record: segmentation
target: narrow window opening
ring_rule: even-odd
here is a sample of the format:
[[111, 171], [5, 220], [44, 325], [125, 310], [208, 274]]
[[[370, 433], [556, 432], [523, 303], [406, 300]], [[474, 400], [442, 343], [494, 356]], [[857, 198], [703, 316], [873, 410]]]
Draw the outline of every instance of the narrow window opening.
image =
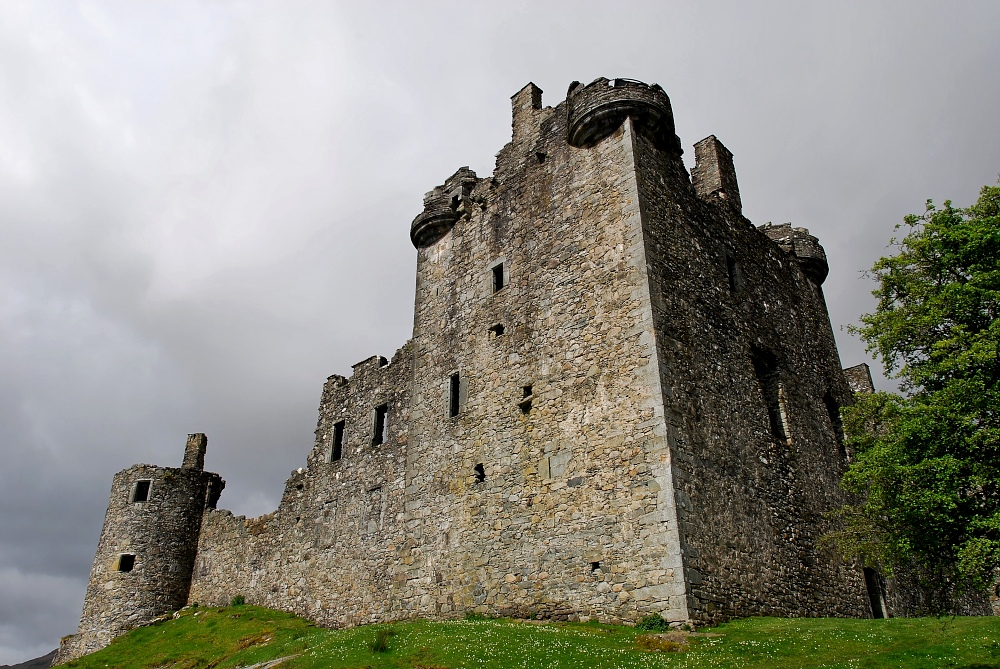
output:
[[546, 160], [547, 154], [543, 152], [536, 152], [535, 155], [536, 158], [538, 163], [542, 163]]
[[825, 405], [838, 448], [839, 455], [846, 460], [846, 449], [844, 439], [843, 426], [839, 406], [833, 397], [831, 392], [827, 391], [823, 398], [824, 405]]
[[379, 445], [385, 443], [386, 436], [388, 404], [382, 404], [375, 408], [373, 430], [372, 445]]
[[590, 563], [590, 568], [591, 572], [595, 572], [602, 569], [600, 561], [593, 561], [591, 562]]
[[485, 472], [484, 465], [481, 463], [479, 463], [474, 466], [474, 471], [476, 483], [480, 483], [484, 482], [486, 477]]
[[454, 417], [458, 416], [460, 407], [460, 376], [458, 372], [451, 375], [449, 383], [449, 417]]
[[489, 328], [490, 338], [494, 338], [502, 336], [506, 330], [502, 324], [496, 324]]
[[726, 262], [729, 288], [731, 292], [735, 293], [738, 289], [739, 285], [737, 264], [735, 259], [732, 255], [726, 254]]
[[526, 415], [531, 412], [533, 397], [533, 389], [532, 385], [526, 385], [522, 387], [522, 398], [519, 403], [519, 407], [522, 413]]
[[121, 554], [119, 557], [117, 567], [117, 571], [122, 572], [130, 572], [134, 569], [135, 559], [136, 556], [132, 554]]
[[131, 501], [134, 503], [148, 501], [151, 484], [151, 480], [140, 480], [135, 483]]
[[384, 367], [388, 366], [389, 362], [384, 356], [380, 356], [378, 357], [379, 367]]
[[504, 264], [500, 263], [492, 268], [492, 284], [494, 293], [499, 291], [505, 286], [504, 279]]
[[341, 460], [343, 455], [343, 444], [345, 427], [346, 421], [342, 420], [334, 424], [333, 435], [333, 441], [330, 459], [331, 462]]
[[863, 568], [865, 584], [871, 607], [873, 618], [880, 619], [886, 617], [883, 603], [884, 603], [882, 591], [882, 577], [875, 569], [868, 567]]
[[771, 436], [783, 441], [787, 441], [786, 418], [783, 408], [783, 389], [779, 380], [780, 376], [775, 355], [769, 351], [754, 348], [751, 361], [767, 411]]

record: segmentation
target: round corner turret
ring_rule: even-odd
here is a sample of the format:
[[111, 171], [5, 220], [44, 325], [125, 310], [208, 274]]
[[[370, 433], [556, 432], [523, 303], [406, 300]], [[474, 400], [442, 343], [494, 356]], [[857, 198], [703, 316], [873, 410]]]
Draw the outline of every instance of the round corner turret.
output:
[[829, 267], [825, 251], [817, 238], [809, 233], [806, 228], [793, 228], [789, 222], [781, 225], [766, 224], [759, 229], [785, 251], [796, 258], [804, 274], [818, 286], [822, 285], [829, 273]]
[[670, 152], [678, 156], [682, 154], [681, 144], [675, 133], [675, 127], [669, 97], [658, 84], [649, 85], [639, 81], [621, 78], [613, 79], [600, 78], [585, 86], [575, 82], [570, 86], [567, 97], [568, 117], [568, 142], [573, 146], [586, 148], [595, 145], [618, 129], [627, 118], [632, 118], [637, 132], [651, 140], [657, 148]]
[[446, 180], [444, 185], [436, 187], [424, 196], [424, 210], [413, 220], [410, 230], [411, 243], [418, 249], [425, 248], [437, 242], [451, 230], [465, 209], [466, 203], [477, 181], [476, 173], [467, 167], [462, 167]]
[[444, 193], [432, 191], [424, 200], [424, 210], [413, 220], [410, 230], [410, 236], [412, 244], [418, 249], [428, 247], [439, 240], [452, 229], [459, 216], [456, 210], [452, 208], [450, 200]]

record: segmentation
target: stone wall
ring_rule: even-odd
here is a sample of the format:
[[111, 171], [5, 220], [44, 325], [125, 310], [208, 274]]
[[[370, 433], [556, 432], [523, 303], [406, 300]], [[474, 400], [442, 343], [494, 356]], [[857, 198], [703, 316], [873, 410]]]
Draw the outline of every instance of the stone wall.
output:
[[[866, 615], [865, 587], [857, 571], [841, 563], [832, 552], [821, 552], [816, 545], [824, 530], [823, 513], [843, 503], [838, 483], [848, 460], [836, 410], [851, 401], [819, 285], [806, 277], [798, 261], [740, 215], [738, 198], [720, 198], [717, 187], [698, 197], [678, 156], [653, 149], [641, 136], [636, 138], [637, 167], [650, 263], [665, 402], [670, 422], [670, 438], [692, 618], [709, 621], [744, 615]], [[709, 178], [702, 179], [721, 185], [736, 178]]]
[[[243, 595], [247, 602], [294, 612], [328, 626], [352, 625], [400, 617], [398, 564], [410, 559], [411, 544], [403, 522], [408, 430], [410, 377], [412, 372], [411, 346], [407, 344], [389, 361], [376, 356], [355, 365], [350, 380], [334, 375], [327, 380], [322, 393], [316, 443], [307, 460], [307, 467], [291, 473], [277, 511], [252, 520], [220, 510], [205, 514], [189, 601], [204, 604], [227, 604], [235, 595]], [[383, 443], [373, 444], [376, 407], [387, 406]], [[342, 420], [344, 425], [341, 458], [333, 461], [334, 425]]]

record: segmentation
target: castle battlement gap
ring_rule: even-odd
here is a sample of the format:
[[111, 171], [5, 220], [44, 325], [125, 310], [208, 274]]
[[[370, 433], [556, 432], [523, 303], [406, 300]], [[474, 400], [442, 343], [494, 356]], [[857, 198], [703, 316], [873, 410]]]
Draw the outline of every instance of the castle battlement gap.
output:
[[[512, 140], [499, 152], [494, 173], [482, 178], [464, 166], [428, 192], [408, 230], [417, 255], [413, 336], [389, 359], [376, 355], [353, 366], [351, 377], [331, 375], [322, 389], [315, 439], [304, 468], [292, 472], [276, 511], [251, 520], [214, 508], [223, 481], [203, 469], [197, 434], [181, 469], [135, 466], [116, 475], [78, 634], [62, 644], [62, 661], [102, 646], [117, 634], [188, 602], [219, 605], [240, 594], [253, 603], [297, 613], [329, 627], [413, 617], [449, 618], [471, 611], [488, 614], [628, 622], [655, 612], [675, 624], [716, 622], [736, 615], [867, 616], [881, 594], [868, 592], [860, 569], [817, 547], [826, 512], [844, 502], [838, 484], [848, 459], [838, 408], [852, 401], [822, 294], [828, 259], [815, 237], [791, 225], [755, 227], [744, 215], [732, 153], [713, 135], [694, 144], [695, 168], [686, 170], [668, 96], [661, 87], [625, 79], [599, 79], [586, 85], [573, 82], [563, 103], [544, 108], [541, 89], [530, 83], [512, 97]], [[853, 368], [851, 380], [860, 388], [864, 370]]]

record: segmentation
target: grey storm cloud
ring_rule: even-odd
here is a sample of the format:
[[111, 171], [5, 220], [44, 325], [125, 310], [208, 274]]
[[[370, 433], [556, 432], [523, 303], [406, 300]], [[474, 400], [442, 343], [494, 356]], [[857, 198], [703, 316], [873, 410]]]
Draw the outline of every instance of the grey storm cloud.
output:
[[884, 252], [894, 224], [932, 198], [966, 204], [1000, 172], [1000, 136], [997, 131], [1000, 4], [991, 1], [946, 3], [647, 2], [371, 3], [285, 2], [79, 2], [53, 0], [0, 5], [0, 421], [3, 431], [0, 477], [0, 664], [44, 654], [75, 629], [113, 473], [136, 462], [178, 465], [187, 432], [209, 434], [208, 467], [229, 481], [220, 505], [249, 516], [274, 510], [288, 472], [304, 463], [323, 378], [375, 353], [389, 356], [410, 336], [415, 258], [406, 233], [424, 193], [464, 164], [487, 176], [510, 131], [509, 96], [531, 80], [545, 90], [545, 104], [558, 104], [571, 80], [622, 76], [660, 83], [671, 97], [683, 146], [714, 133], [734, 152], [746, 214], [756, 223], [793, 221], [821, 237], [832, 269], [825, 289], [845, 366], [868, 359], [861, 344], [838, 328], [874, 306], [860, 273]]

